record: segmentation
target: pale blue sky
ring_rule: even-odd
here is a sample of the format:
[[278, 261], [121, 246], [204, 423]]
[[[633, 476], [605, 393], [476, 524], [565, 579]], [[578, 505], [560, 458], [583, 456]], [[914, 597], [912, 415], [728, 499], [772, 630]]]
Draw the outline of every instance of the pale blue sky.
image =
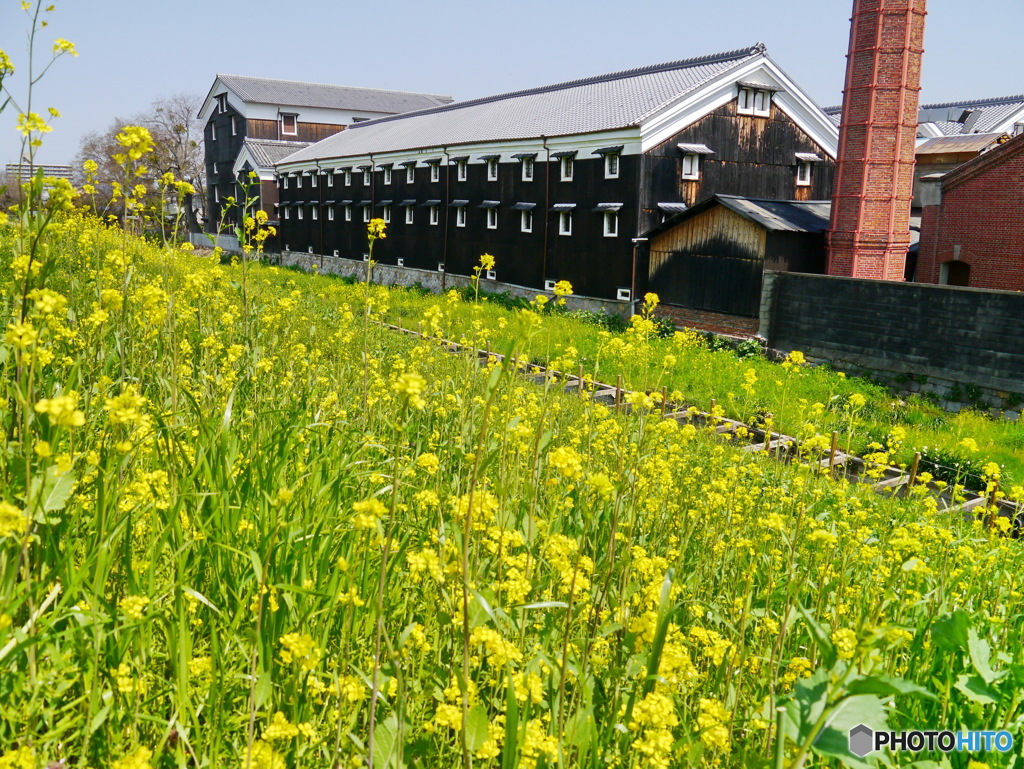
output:
[[[204, 95], [218, 72], [449, 94], [464, 99], [736, 48], [764, 41], [774, 59], [822, 105], [840, 103], [852, 0], [630, 0], [522, 0], [499, 3], [477, 0], [354, 2], [350, 0], [247, 0], [131, 0], [55, 0], [57, 7], [41, 40], [64, 37], [76, 43], [81, 56], [60, 61], [45, 79], [35, 102], [40, 112], [53, 105], [63, 113], [40, 153], [39, 162], [70, 163], [82, 134], [143, 109], [155, 98], [187, 90]], [[929, 102], [1024, 93], [1020, 35], [1024, 27], [1024, 0], [930, 0], [922, 98]], [[24, 64], [26, 21], [15, 0], [0, 0], [0, 45], [18, 65]], [[0, 163], [16, 162], [19, 144], [11, 109], [0, 116]], [[11, 83], [20, 90], [22, 65]]]

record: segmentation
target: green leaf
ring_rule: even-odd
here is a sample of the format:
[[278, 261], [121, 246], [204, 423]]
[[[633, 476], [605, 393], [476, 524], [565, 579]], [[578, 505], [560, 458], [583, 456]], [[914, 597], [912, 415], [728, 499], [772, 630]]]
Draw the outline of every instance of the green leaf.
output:
[[883, 675], [869, 677], [859, 678], [848, 685], [847, 690], [851, 695], [866, 695], [870, 694], [882, 696], [909, 695], [918, 696], [934, 700], [938, 698], [926, 688], [900, 678], [895, 678]]
[[392, 765], [395, 751], [395, 736], [397, 732], [397, 718], [392, 714], [383, 722], [378, 722], [374, 728], [373, 761], [373, 766], [382, 769]]
[[827, 669], [819, 668], [812, 675], [797, 682], [793, 694], [785, 703], [786, 717], [783, 722], [787, 738], [802, 744], [808, 737], [814, 725], [818, 720], [824, 710], [827, 701], [829, 674]]
[[979, 676], [960, 675], [954, 687], [970, 700], [983, 705], [996, 705], [999, 701], [999, 692], [988, 686], [984, 679]]
[[998, 673], [992, 670], [990, 663], [991, 655], [991, 648], [988, 641], [980, 638], [974, 628], [969, 628], [967, 645], [973, 667], [986, 683], [991, 683], [1004, 675], [1006, 671]]
[[966, 650], [968, 641], [967, 631], [970, 626], [969, 616], [961, 609], [943, 616], [932, 622], [931, 631], [933, 641], [938, 648], [948, 651]]
[[515, 695], [515, 690], [511, 672], [507, 672], [506, 687], [506, 711], [505, 732], [501, 762], [502, 769], [515, 769], [518, 746], [518, 705]]
[[47, 512], [57, 511], [64, 508], [74, 488], [76, 478], [74, 474], [70, 472], [58, 475], [53, 466], [47, 470], [44, 487], [43, 510]]
[[839, 759], [846, 766], [862, 768], [874, 767], [880, 756], [870, 754], [868, 759], [859, 757], [849, 751], [849, 733], [852, 728], [862, 723], [876, 730], [888, 729], [886, 709], [881, 698], [871, 695], [855, 695], [842, 700], [838, 703], [812, 746], [815, 753]]
[[831, 667], [836, 661], [836, 654], [835, 647], [828, 634], [807, 610], [804, 606], [800, 605], [797, 608], [804, 619], [822, 655], [822, 660], [825, 667]]
[[474, 753], [481, 748], [486, 741], [488, 736], [490, 723], [486, 709], [483, 705], [478, 703], [471, 708], [468, 714], [465, 727], [467, 748]]

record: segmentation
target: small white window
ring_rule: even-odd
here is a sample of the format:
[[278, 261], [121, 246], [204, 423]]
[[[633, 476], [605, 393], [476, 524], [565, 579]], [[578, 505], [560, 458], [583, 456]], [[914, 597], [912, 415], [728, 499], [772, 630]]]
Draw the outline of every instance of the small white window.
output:
[[560, 179], [564, 182], [573, 180], [573, 156], [566, 156], [561, 158], [560, 165], [561, 174]]
[[406, 183], [411, 184], [415, 183], [415, 164], [413, 163], [406, 166]]
[[498, 180], [498, 158], [491, 158], [486, 161], [487, 165], [487, 181], [494, 181]]
[[288, 220], [289, 218], [290, 220], [290, 209], [285, 207], [284, 212], [284, 219]]
[[561, 211], [559, 214], [559, 235], [566, 236], [571, 236], [572, 232], [572, 211]]
[[231, 132], [232, 136], [237, 135], [237, 120], [236, 116], [231, 116]]
[[405, 207], [405, 224], [414, 224], [414, 207], [410, 205]]
[[442, 272], [446, 271], [445, 270], [444, 264], [443, 262], [439, 262], [437, 266], [437, 271]]
[[397, 266], [402, 267], [404, 266], [404, 258], [397, 258]]
[[496, 275], [496, 271], [492, 270], [486, 270], [486, 280], [497, 281]]
[[221, 94], [216, 96], [218, 107], [218, 112], [221, 114], [225, 113], [227, 110], [226, 94]]
[[331, 173], [326, 174], [327, 186], [332, 188], [334, 185], [334, 172], [329, 172]]
[[308, 252], [309, 254], [313, 254], [314, 252], [312, 246], [309, 246], [308, 248]]
[[631, 300], [631, 289], [627, 288], [618, 288], [617, 291], [617, 297], [616, 297], [618, 301], [625, 301], [627, 302]]
[[335, 211], [333, 206], [328, 206], [327, 211], [328, 215], [327, 217], [328, 221], [334, 221], [335, 217]]
[[352, 206], [347, 204], [344, 208], [344, 220], [348, 222], [352, 221]]
[[368, 187], [371, 183], [371, 170], [368, 166], [363, 169], [363, 185]]
[[391, 223], [391, 206], [386, 204], [383, 208], [383, 219], [385, 223]]
[[340, 256], [340, 252], [339, 249], [334, 249], [333, 252], [333, 256], [337, 258], [338, 257]]
[[439, 206], [435, 205], [429, 206], [429, 225], [439, 225]]
[[797, 166], [796, 186], [810, 186], [812, 179], [812, 163], [808, 161], [800, 161]]
[[525, 233], [532, 233], [533, 218], [533, 214], [532, 210], [523, 210], [521, 213], [521, 231]]
[[555, 280], [545, 280], [545, 284], [544, 289], [546, 291], [554, 291], [556, 282]]
[[460, 159], [456, 161], [457, 175], [457, 181], [461, 182], [467, 180], [468, 168], [468, 162], [464, 159]]
[[440, 165], [438, 162], [430, 163], [430, 182], [439, 182], [440, 178]]
[[301, 189], [302, 187], [302, 174], [298, 174], [296, 177], [296, 188]]
[[604, 233], [605, 237], [616, 237], [618, 234], [618, 213], [614, 211], [606, 211], [604, 214]]
[[318, 185], [318, 174], [314, 173], [310, 176], [311, 182], [311, 187], [316, 188]]
[[210, 125], [211, 131], [211, 141], [216, 141], [217, 139], [216, 127], [216, 123], [211, 121]]
[[486, 225], [488, 229], [497, 229], [498, 223], [498, 213], [497, 208], [488, 208], [486, 211]]
[[314, 205], [311, 209], [311, 219], [315, 221], [318, 220], [318, 210], [317, 206]]
[[214, 187], [214, 201], [216, 202], [220, 202], [219, 188], [215, 186]]
[[383, 167], [384, 180], [384, 184], [388, 185], [392, 183], [392, 167], [389, 165]]
[[297, 210], [297, 218], [298, 220], [302, 220], [304, 218], [303, 209], [300, 205], [296, 210]]
[[532, 181], [534, 177], [534, 158], [530, 157], [524, 157], [522, 160], [522, 181]]
[[456, 227], [466, 227], [466, 219], [467, 219], [465, 206], [461, 206], [456, 209]]
[[619, 152], [609, 152], [604, 155], [605, 177], [607, 179], [611, 179], [618, 178], [619, 174]]
[[344, 171], [344, 184], [347, 188], [352, 185], [352, 172], [349, 168]]
[[284, 190], [289, 188], [289, 180], [287, 175], [283, 177], [282, 176], [283, 186]]
[[761, 116], [766, 117], [770, 115], [771, 101], [771, 91], [746, 87], [740, 87], [738, 97], [738, 114]]
[[366, 206], [362, 206], [362, 219], [364, 223], [368, 223], [370, 220], [370, 208], [367, 204]]
[[281, 131], [283, 135], [297, 135], [297, 120], [296, 115], [290, 114], [281, 115]]
[[698, 180], [700, 177], [700, 155], [696, 153], [685, 153], [682, 157], [682, 170], [681, 177], [685, 180]]

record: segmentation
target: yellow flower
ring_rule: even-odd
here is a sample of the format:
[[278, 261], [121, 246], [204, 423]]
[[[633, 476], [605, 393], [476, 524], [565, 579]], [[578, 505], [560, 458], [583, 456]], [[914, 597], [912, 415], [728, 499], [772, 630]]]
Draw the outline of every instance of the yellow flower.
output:
[[146, 399], [138, 394], [136, 385], [130, 385], [114, 398], [107, 398], [104, 407], [108, 414], [108, 420], [113, 424], [133, 424], [142, 420], [143, 414], [140, 410], [146, 403]]
[[42, 399], [35, 404], [34, 409], [37, 413], [48, 415], [51, 424], [69, 427], [82, 427], [85, 423], [84, 413], [77, 409], [78, 401], [78, 392], [68, 390], [65, 394], [47, 399]]
[[119, 600], [118, 607], [121, 612], [131, 619], [135, 620], [139, 620], [143, 619], [146, 607], [150, 602], [150, 598], [143, 596], [128, 596]]
[[573, 479], [581, 477], [583, 473], [583, 467], [582, 458], [572, 447], [562, 446], [551, 450], [548, 455], [548, 462], [550, 466], [558, 470], [563, 477]]
[[265, 728], [262, 736], [263, 740], [270, 742], [283, 739], [290, 739], [298, 736], [300, 732], [298, 726], [290, 723], [284, 713], [278, 711], [274, 715], [269, 725]]
[[29, 517], [21, 510], [7, 502], [0, 501], [0, 538], [17, 536], [21, 536], [28, 530], [30, 523]]
[[37, 765], [33, 749], [28, 746], [23, 746], [9, 751], [0, 756], [0, 769], [36, 769]]
[[284, 635], [279, 639], [282, 647], [281, 660], [284, 664], [296, 664], [302, 672], [314, 669], [319, 663], [321, 656], [321, 650], [313, 638], [307, 634], [289, 633]]
[[153, 769], [150, 760], [153, 754], [151, 750], [141, 746], [132, 753], [121, 759], [115, 760], [112, 765], [112, 769]]
[[7, 328], [7, 332], [5, 336], [5, 341], [17, 348], [22, 350], [26, 349], [34, 344], [38, 338], [38, 333], [30, 323], [10, 323]]
[[856, 651], [858, 643], [856, 633], [852, 630], [845, 628], [841, 628], [834, 631], [831, 635], [831, 639], [836, 647], [837, 654], [840, 659], [851, 659], [854, 655]]
[[417, 466], [425, 470], [432, 475], [438, 471], [439, 467], [439, 459], [435, 453], [424, 453], [419, 456], [416, 461]]
[[393, 383], [393, 389], [408, 402], [411, 407], [418, 409], [422, 409], [426, 406], [426, 402], [422, 395], [426, 387], [426, 380], [421, 375], [414, 373], [408, 372], [399, 375]]
[[63, 38], [57, 38], [54, 43], [53, 48], [53, 53], [56, 55], [67, 53], [77, 58], [78, 54], [73, 43]]
[[46, 133], [52, 131], [52, 127], [48, 125], [40, 115], [34, 112], [19, 114], [17, 122], [17, 129], [26, 137], [33, 133]]
[[376, 528], [378, 522], [388, 511], [387, 507], [377, 498], [374, 498], [353, 503], [352, 509], [355, 514], [352, 519], [353, 525], [357, 530], [366, 530]]
[[480, 260], [480, 265], [482, 269], [487, 270], [493, 270], [495, 266], [495, 257], [490, 254], [486, 253], [481, 255]]
[[282, 755], [275, 750], [270, 744], [262, 740], [256, 740], [246, 751], [241, 760], [240, 769], [287, 769], [287, 765]]

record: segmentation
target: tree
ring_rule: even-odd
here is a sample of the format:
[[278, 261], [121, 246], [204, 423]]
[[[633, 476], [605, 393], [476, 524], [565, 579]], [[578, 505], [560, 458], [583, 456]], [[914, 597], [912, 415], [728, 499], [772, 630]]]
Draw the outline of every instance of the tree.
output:
[[96, 193], [86, 198], [100, 215], [112, 214], [119, 217], [123, 215], [123, 204], [114, 194], [115, 183], [123, 183], [123, 172], [112, 157], [122, 150], [115, 138], [125, 125], [138, 125], [149, 129], [154, 141], [154, 150], [144, 159], [149, 170], [142, 181], [150, 188], [149, 202], [158, 208], [159, 202], [156, 191], [156, 182], [164, 173], [170, 173], [178, 180], [189, 182], [196, 190], [183, 196], [184, 224], [190, 232], [200, 232], [205, 208], [205, 171], [202, 142], [202, 126], [196, 117], [200, 104], [200, 98], [187, 93], [156, 99], [148, 110], [126, 119], [116, 118], [105, 130], [87, 133], [82, 138], [74, 164], [79, 184], [86, 181], [84, 166], [89, 159], [97, 164], [92, 183]]

